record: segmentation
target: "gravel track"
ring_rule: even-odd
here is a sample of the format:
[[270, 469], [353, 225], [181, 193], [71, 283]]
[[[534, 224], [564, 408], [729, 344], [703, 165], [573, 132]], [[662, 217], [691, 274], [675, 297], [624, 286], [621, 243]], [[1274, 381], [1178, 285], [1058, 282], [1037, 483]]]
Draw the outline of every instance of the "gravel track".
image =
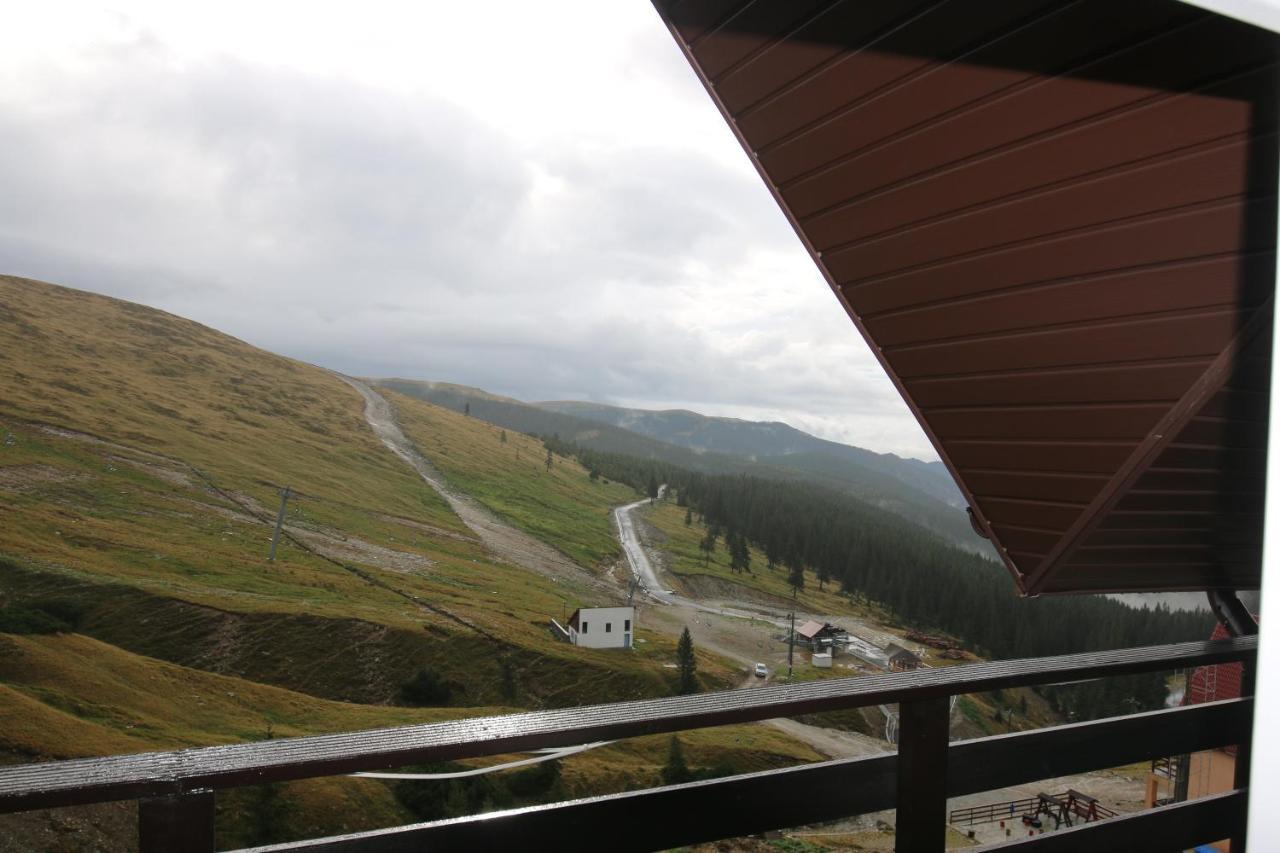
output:
[[565, 555], [507, 523], [469, 496], [452, 488], [442, 473], [419, 451], [398, 426], [392, 405], [369, 385], [359, 380], [338, 374], [340, 378], [360, 393], [364, 400], [364, 418], [383, 444], [417, 472], [420, 477], [445, 500], [462, 521], [476, 534], [489, 551], [506, 561], [531, 570], [557, 581], [587, 587], [593, 594], [617, 601], [622, 594], [619, 590], [572, 561]]

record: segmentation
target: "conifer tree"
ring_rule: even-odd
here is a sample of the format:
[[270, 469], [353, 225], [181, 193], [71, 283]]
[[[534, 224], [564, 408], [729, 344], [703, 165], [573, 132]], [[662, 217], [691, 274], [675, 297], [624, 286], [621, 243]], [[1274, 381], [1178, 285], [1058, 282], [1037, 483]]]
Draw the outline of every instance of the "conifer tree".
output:
[[793, 588], [793, 598], [797, 596], [799, 590], [803, 589], [805, 584], [804, 577], [804, 564], [796, 560], [789, 565], [788, 583]]
[[668, 758], [667, 762], [660, 772], [662, 782], [667, 785], [679, 784], [693, 780], [693, 775], [684, 759], [682, 746], [677, 736], [673, 735], [670, 740]]
[[686, 625], [679, 639], [677, 647], [677, 664], [679, 675], [678, 691], [680, 695], [686, 695], [698, 692], [696, 677], [696, 660], [692, 638]]
[[775, 571], [779, 561], [778, 544], [776, 539], [771, 537], [765, 541], [765, 553], [767, 564], [768, 571]]
[[704, 566], [709, 564], [710, 557], [715, 549], [715, 538], [709, 529], [700, 542], [698, 547], [704, 552]]
[[743, 535], [736, 531], [731, 531], [726, 538], [726, 544], [730, 554], [730, 567], [732, 571], [739, 573], [745, 571], [750, 572], [750, 559], [749, 548]]
[[684, 521], [685, 526], [692, 526], [692, 509], [686, 509], [686, 513]]
[[820, 591], [824, 589], [826, 584], [831, 578], [831, 573], [827, 563], [820, 563], [816, 571], [817, 577], [819, 581], [819, 589]]

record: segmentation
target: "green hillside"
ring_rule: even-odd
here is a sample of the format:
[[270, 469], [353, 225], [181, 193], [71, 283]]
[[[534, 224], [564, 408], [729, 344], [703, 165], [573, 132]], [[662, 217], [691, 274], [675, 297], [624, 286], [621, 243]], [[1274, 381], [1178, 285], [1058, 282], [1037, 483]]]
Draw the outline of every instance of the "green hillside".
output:
[[[94, 603], [89, 625], [125, 648], [198, 662], [198, 652], [175, 649], [170, 633], [206, 622], [186, 614], [142, 622], [100, 613], [125, 592], [132, 611], [197, 606], [200, 613], [228, 613], [274, 639], [288, 655], [305, 660], [336, 626], [369, 626], [368, 654], [386, 667], [377, 701], [386, 701], [424, 660], [469, 689], [462, 701], [491, 705], [512, 691], [510, 671], [529, 675], [529, 685], [515, 685], [529, 704], [567, 704], [665, 692], [670, 675], [659, 658], [671, 643], [657, 636], [646, 647], [654, 659], [576, 650], [551, 640], [546, 619], [585, 602], [582, 590], [492, 559], [442, 499], [375, 438], [364, 423], [360, 395], [329, 372], [272, 355], [183, 319], [129, 303], [19, 279], [0, 277], [0, 512], [5, 520], [0, 553], [23, 571], [6, 571], [0, 584], [15, 592], [49, 587]], [[490, 426], [432, 416], [425, 406], [408, 418], [423, 441], [434, 424], [444, 426], [455, 458], [492, 437]], [[606, 504], [628, 490], [594, 483], [602, 490], [595, 527], [563, 547], [591, 562], [608, 555]], [[289, 528], [275, 564], [265, 559], [280, 484], [298, 492], [289, 505]], [[547, 505], [529, 505], [524, 517], [531, 528], [541, 511], [553, 527], [567, 498], [550, 489]], [[280, 684], [290, 677], [257, 663], [249, 676]], [[337, 685], [312, 687], [320, 695], [344, 695]], [[709, 684], [724, 669], [708, 660]], [[241, 644], [248, 628], [233, 633]]]

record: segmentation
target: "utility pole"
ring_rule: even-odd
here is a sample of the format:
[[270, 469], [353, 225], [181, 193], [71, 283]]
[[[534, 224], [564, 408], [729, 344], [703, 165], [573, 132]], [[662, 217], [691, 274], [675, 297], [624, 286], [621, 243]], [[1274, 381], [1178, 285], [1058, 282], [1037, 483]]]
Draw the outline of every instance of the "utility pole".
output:
[[790, 615], [790, 628], [789, 639], [788, 662], [788, 681], [792, 676], [792, 672], [794, 645], [794, 630], [795, 614], [793, 610]]
[[269, 561], [275, 561], [277, 547], [286, 512], [287, 501], [292, 495], [291, 489], [287, 486], [280, 490], [281, 501], [270, 546]]

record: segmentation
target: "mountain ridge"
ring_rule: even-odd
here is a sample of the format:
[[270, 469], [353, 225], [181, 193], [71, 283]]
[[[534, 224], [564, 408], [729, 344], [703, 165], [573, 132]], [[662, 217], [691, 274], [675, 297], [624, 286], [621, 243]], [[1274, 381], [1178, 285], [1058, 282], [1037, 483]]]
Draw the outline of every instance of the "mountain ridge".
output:
[[[935, 476], [929, 468], [919, 475], [917, 466], [933, 465], [945, 472], [941, 464], [912, 460], [821, 440], [781, 423], [794, 444], [770, 448], [756, 443], [753, 448], [764, 452], [745, 455], [666, 441], [607, 421], [564, 412], [463, 385], [438, 381], [391, 378], [368, 380], [373, 384], [458, 411], [469, 411], [472, 416], [495, 425], [533, 435], [556, 436], [593, 450], [661, 460], [694, 471], [756, 475], [776, 479], [802, 479], [846, 492], [866, 502], [902, 516], [967, 549], [988, 554], [989, 546], [974, 534], [949, 477], [933, 490], [952, 499], [947, 501], [927, 489]], [[709, 416], [688, 412], [695, 421], [710, 420]], [[825, 451], [827, 445], [846, 448], [845, 453]], [[739, 421], [749, 431], [759, 422]], [[804, 437], [797, 445], [790, 433]], [[567, 408], [578, 408], [594, 404], [574, 404]], [[926, 480], [922, 485], [912, 482], [913, 478]], [[643, 411], [612, 408], [615, 412]], [[768, 452], [792, 449], [791, 453]]]
[[754, 421], [742, 418], [706, 415], [686, 409], [650, 410], [580, 401], [542, 401], [531, 404], [537, 407], [614, 425], [663, 441], [696, 450], [754, 457], [781, 457], [807, 452], [837, 456], [895, 477], [953, 506], [963, 507], [962, 496], [942, 463], [879, 452], [818, 437], [780, 421]]

